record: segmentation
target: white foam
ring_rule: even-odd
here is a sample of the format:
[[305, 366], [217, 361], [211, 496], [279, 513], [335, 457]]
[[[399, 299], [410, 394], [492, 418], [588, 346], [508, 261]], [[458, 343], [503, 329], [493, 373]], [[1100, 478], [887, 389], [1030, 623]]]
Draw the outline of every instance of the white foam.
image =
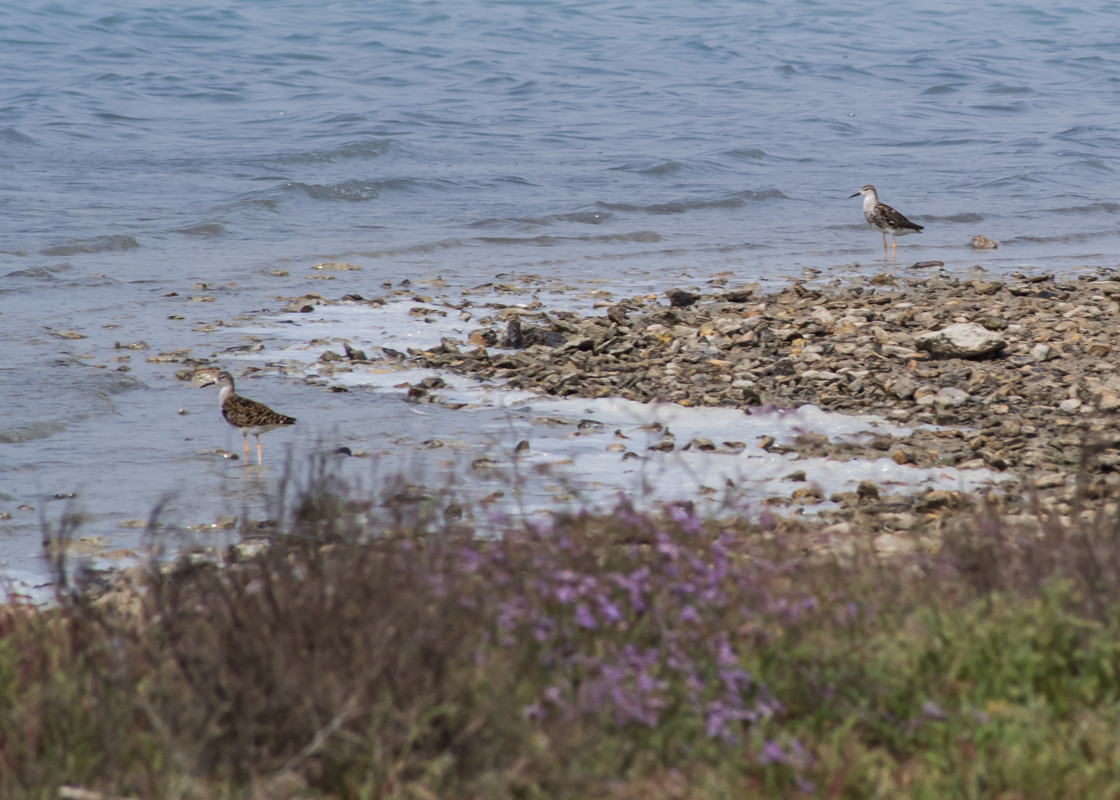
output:
[[[339, 362], [323, 375], [332, 384], [402, 395], [426, 377], [439, 375], [447, 384], [430, 392], [444, 406], [463, 406], [450, 415], [432, 413], [434, 406], [408, 405], [413, 414], [432, 416], [431, 438], [457, 442], [456, 480], [485, 494], [503, 486], [515, 475], [521, 489], [497, 503], [525, 511], [566, 498], [594, 506], [612, 501], [620, 491], [649, 502], [695, 499], [715, 507], [731, 498], [754, 505], [766, 497], [787, 496], [799, 486], [815, 486], [824, 497], [855, 489], [862, 480], [897, 486], [899, 491], [918, 491], [924, 488], [971, 490], [994, 483], [1000, 476], [989, 471], [902, 466], [887, 458], [843, 461], [770, 452], [759, 447], [763, 437], [773, 437], [776, 446], [788, 443], [801, 433], [823, 434], [833, 441], [881, 434], [905, 435], [912, 430], [873, 416], [830, 413], [809, 405], [790, 411], [720, 408], [688, 408], [674, 404], [645, 404], [618, 398], [591, 399], [543, 397], [527, 391], [510, 391], [460, 375], [390, 366], [370, 367]], [[287, 361], [304, 364], [310, 376], [320, 372], [315, 363], [326, 349], [338, 351], [344, 338], [356, 349], [384, 346], [399, 350], [432, 347], [445, 337], [463, 340], [478, 326], [477, 318], [460, 320], [453, 309], [409, 299], [374, 308], [366, 305], [324, 305], [307, 314], [291, 314], [245, 327], [247, 331], [290, 340], [278, 349]], [[485, 453], [494, 467], [481, 473], [467, 469], [462, 462]], [[650, 449], [668, 429], [675, 445], [667, 452]], [[416, 443], [400, 442], [401, 456], [416, 463]], [[237, 357], [276, 360], [276, 349]], [[417, 307], [445, 310], [448, 316], [412, 314]], [[448, 451], [437, 449], [430, 456], [448, 467]], [[785, 479], [796, 470], [805, 472], [805, 483]], [[716, 450], [699, 449], [696, 439], [711, 440]], [[514, 453], [518, 441], [528, 441], [529, 449]], [[827, 502], [809, 507], [813, 510], [832, 506]]]

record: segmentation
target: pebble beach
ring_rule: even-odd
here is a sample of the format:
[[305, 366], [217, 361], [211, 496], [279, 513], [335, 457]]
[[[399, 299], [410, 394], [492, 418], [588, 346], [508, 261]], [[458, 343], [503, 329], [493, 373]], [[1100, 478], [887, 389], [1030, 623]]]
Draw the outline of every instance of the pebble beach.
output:
[[[326, 337], [289, 345], [311, 353], [304, 364], [274, 359], [272, 368], [329, 391], [381, 382], [412, 407], [467, 413], [479, 405], [456, 390], [464, 379], [499, 396], [628, 401], [650, 409], [717, 410], [762, 424], [747, 442], [716, 429], [691, 438], [677, 435], [678, 422], [652, 426], [645, 438], [596, 445], [618, 464], [690, 454], [781, 456], [784, 481], [753, 500], [775, 515], [846, 524], [858, 520], [864, 533], [883, 535], [884, 548], [936, 550], [943, 522], [987, 502], [1012, 519], [1029, 520], [1037, 507], [1064, 516], [1102, 506], [1117, 482], [1114, 416], [1120, 404], [1120, 377], [1108, 358], [1120, 313], [1120, 279], [1105, 269], [1066, 279], [1027, 269], [996, 279], [975, 268], [958, 277], [941, 270], [903, 267], [864, 278], [798, 279], [765, 288], [719, 274], [700, 284], [626, 297], [599, 289], [577, 293], [584, 304], [540, 301], [546, 282], [539, 276], [511, 277], [496, 300], [493, 283], [473, 289], [485, 298], [425, 294], [408, 284], [375, 296], [310, 294], [289, 299], [286, 320], [345, 312], [352, 329], [404, 305], [417, 328], [460, 319], [435, 345], [376, 347], [360, 338]], [[841, 474], [852, 465], [890, 460], [900, 468], [952, 475], [958, 485], [907, 486], [890, 475], [824, 488], [797, 465], [821, 458]], [[859, 436], [829, 435], [830, 419], [879, 419], [896, 428]], [[555, 419], [539, 418], [499, 447], [496, 459], [506, 458]], [[786, 435], [779, 432], [781, 417], [808, 407], [826, 413]], [[573, 418], [567, 424], [591, 427], [601, 423]], [[194, 365], [178, 374], [189, 381]], [[965, 486], [967, 475], [984, 478]]]

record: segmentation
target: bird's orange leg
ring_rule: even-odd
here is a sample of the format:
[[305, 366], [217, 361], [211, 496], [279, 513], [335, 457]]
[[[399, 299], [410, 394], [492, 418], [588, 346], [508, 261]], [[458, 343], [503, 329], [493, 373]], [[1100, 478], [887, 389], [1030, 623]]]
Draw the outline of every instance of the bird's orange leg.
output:
[[886, 259], [887, 253], [887, 242], [885, 233], [883, 233], [883, 241], [884, 255], [884, 259]]
[[257, 445], [258, 463], [258, 467], [262, 465], [261, 442], [260, 442], [259, 434], [256, 435]]

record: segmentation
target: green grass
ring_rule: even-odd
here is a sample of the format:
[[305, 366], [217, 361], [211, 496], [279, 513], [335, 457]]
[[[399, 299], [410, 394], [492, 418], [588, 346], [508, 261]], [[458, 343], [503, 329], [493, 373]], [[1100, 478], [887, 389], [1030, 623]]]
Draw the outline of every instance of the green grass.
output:
[[682, 506], [656, 517], [621, 506], [613, 515], [558, 515], [547, 528], [497, 521], [485, 538], [390, 516], [359, 524], [326, 511], [305, 514], [260, 557], [221, 568], [187, 564], [149, 571], [140, 612], [132, 614], [80, 592], [62, 594], [58, 607], [40, 611], [15, 602], [0, 612], [0, 797], [54, 798], [63, 785], [136, 798], [794, 798], [1068, 798], [1120, 796], [1120, 574], [1116, 574], [1117, 521], [1101, 519], [1076, 531], [1049, 523], [1043, 535], [1021, 540], [995, 517], [960, 518], [939, 554], [882, 562], [859, 549], [841, 563], [806, 545], [818, 534], [809, 525], [761, 528], [736, 520], [697, 520]]

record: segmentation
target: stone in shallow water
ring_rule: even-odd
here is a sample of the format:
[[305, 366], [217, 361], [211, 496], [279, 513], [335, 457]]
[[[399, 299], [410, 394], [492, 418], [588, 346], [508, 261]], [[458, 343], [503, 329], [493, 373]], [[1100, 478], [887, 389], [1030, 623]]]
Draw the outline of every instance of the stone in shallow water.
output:
[[701, 297], [697, 294], [680, 289], [674, 289], [664, 293], [670, 301], [671, 306], [677, 308], [684, 308], [692, 305], [697, 302]]

